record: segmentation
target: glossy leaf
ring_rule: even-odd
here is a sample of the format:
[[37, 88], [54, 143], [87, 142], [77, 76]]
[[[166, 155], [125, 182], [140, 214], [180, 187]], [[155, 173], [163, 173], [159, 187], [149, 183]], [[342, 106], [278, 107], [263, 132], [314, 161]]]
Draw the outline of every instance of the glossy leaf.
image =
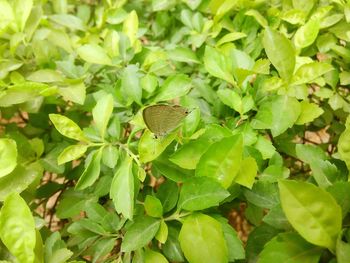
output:
[[80, 57], [87, 62], [95, 64], [109, 65], [112, 63], [111, 60], [104, 49], [101, 47], [95, 44], [85, 44], [77, 49], [77, 52]]
[[161, 87], [158, 92], [156, 97], [153, 101], [164, 101], [169, 100], [186, 95], [189, 91], [192, 85], [191, 80], [187, 75], [183, 74], [179, 74], [177, 75], [171, 76], [166, 79]]
[[93, 119], [96, 126], [99, 131], [100, 134], [102, 139], [104, 138], [106, 129], [112, 113], [113, 111], [113, 97], [111, 94], [107, 94], [101, 98], [99, 98], [95, 106], [92, 111]]
[[100, 174], [100, 166], [102, 154], [102, 148], [98, 149], [100, 150], [95, 151], [86, 168], [83, 173], [80, 177], [75, 187], [77, 189], [81, 190], [86, 188], [92, 185], [98, 178]]
[[251, 189], [254, 183], [255, 177], [256, 177], [258, 168], [255, 159], [251, 157], [242, 160], [241, 164], [240, 169], [237, 175], [234, 179], [235, 182], [246, 187]]
[[301, 111], [299, 116], [296, 122], [296, 124], [300, 125], [303, 124], [311, 122], [318, 117], [323, 114], [324, 111], [316, 104], [307, 102], [306, 101], [302, 101], [300, 104], [301, 107]]
[[18, 193], [11, 193], [5, 200], [3, 205], [1, 209], [0, 218], [0, 236], [2, 241], [13, 255], [17, 257], [20, 262], [33, 262], [35, 257], [34, 250], [36, 242], [36, 236], [34, 219], [30, 210], [26, 203]]
[[263, 45], [267, 56], [278, 72], [281, 77], [287, 80], [292, 76], [294, 70], [295, 64], [295, 51], [290, 41], [284, 36], [274, 30], [267, 27], [264, 34], [263, 41]]
[[313, 63], [308, 63], [303, 65], [298, 68], [294, 75], [292, 79], [292, 84], [294, 85], [298, 85], [311, 82], [324, 74], [333, 70], [333, 68], [330, 64], [322, 62], [311, 62]]
[[11, 139], [1, 138], [0, 141], [0, 178], [5, 176], [10, 173], [14, 170], [17, 164], [17, 146], [15, 141]]
[[216, 206], [227, 197], [229, 196], [229, 192], [224, 189], [217, 181], [211, 178], [207, 177], [194, 177], [184, 182], [181, 189], [178, 204], [178, 209], [184, 209], [189, 211], [193, 211], [202, 210], [214, 206]]
[[316, 39], [318, 34], [320, 25], [319, 26], [319, 21], [315, 19], [310, 19], [307, 23], [300, 27], [296, 32], [294, 36], [294, 43], [297, 49], [298, 48], [304, 48], [311, 45]]
[[163, 208], [161, 203], [159, 199], [153, 196], [149, 195], [147, 195], [144, 202], [145, 210], [148, 215], [152, 217], [161, 217], [163, 214]]
[[83, 132], [80, 128], [75, 122], [68, 118], [62, 115], [58, 114], [49, 114], [49, 117], [55, 127], [63, 136], [80, 141], [87, 141], [86, 137], [84, 136]]
[[134, 224], [130, 225], [123, 239], [121, 247], [121, 251], [125, 252], [129, 252], [143, 247], [149, 243], [153, 238], [156, 234], [159, 228], [160, 224], [160, 220], [150, 217], [142, 216], [135, 219]]
[[205, 154], [202, 155], [196, 169], [196, 176], [207, 176], [213, 178], [219, 182], [224, 188], [228, 188], [231, 184], [239, 171], [240, 163], [241, 165], [243, 146], [242, 137], [238, 135], [225, 138], [211, 145], [208, 149]]
[[134, 199], [134, 177], [132, 171], [132, 162], [133, 162], [131, 157], [127, 156], [121, 163], [116, 172], [113, 178], [110, 190], [110, 196], [113, 201], [114, 206], [117, 212], [123, 214], [123, 216], [129, 219], [133, 219]]
[[79, 159], [80, 157], [84, 155], [88, 148], [88, 145], [78, 144], [76, 145], [72, 145], [65, 148], [63, 152], [59, 155], [57, 159], [57, 163], [60, 165], [70, 161]]
[[211, 217], [203, 214], [195, 214], [190, 216], [185, 220], [183, 224], [179, 235], [179, 239], [182, 249], [187, 260], [192, 263], [198, 263], [215, 262], [219, 263], [224, 262], [228, 262], [228, 255], [227, 246], [224, 237], [222, 229], [221, 224]]
[[257, 263], [277, 262], [288, 262], [292, 263], [303, 262], [316, 263], [318, 262], [322, 252], [321, 249], [308, 243], [296, 233], [283, 233], [278, 235], [266, 244], [263, 250]]
[[[341, 230], [341, 220], [342, 222], [341, 208], [330, 194], [323, 190], [309, 183], [287, 180], [281, 180], [279, 183], [280, 195], [282, 207], [290, 223], [304, 239], [313, 244], [328, 248], [332, 251], [334, 251], [337, 238]], [[327, 207], [326, 211], [321, 207]], [[307, 222], [304, 218], [308, 218]]]
[[147, 249], [145, 252], [145, 263], [151, 263], [155, 262], [160, 263], [168, 263], [168, 261], [163, 255], [158, 252], [157, 252]]

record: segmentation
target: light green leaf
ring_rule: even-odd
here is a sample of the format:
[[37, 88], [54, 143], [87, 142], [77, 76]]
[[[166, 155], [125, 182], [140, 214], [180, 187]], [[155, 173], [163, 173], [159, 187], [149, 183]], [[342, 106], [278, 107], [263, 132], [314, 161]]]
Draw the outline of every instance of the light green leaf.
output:
[[187, 210], [192, 211], [203, 210], [210, 207], [216, 206], [227, 197], [229, 196], [229, 192], [224, 189], [217, 181], [211, 178], [203, 176], [205, 177], [194, 177], [184, 182], [181, 189], [178, 204], [178, 208]]
[[49, 114], [49, 117], [55, 127], [63, 136], [80, 141], [88, 141], [86, 137], [84, 136], [83, 132], [80, 128], [75, 122], [68, 118], [62, 115], [58, 114]]
[[9, 2], [12, 4], [12, 8], [14, 12], [14, 14], [17, 25], [18, 30], [22, 32], [25, 26], [27, 20], [30, 14], [31, 10], [33, 6], [33, 0], [16, 0]]
[[307, 23], [299, 28], [296, 32], [294, 36], [294, 43], [297, 49], [305, 48], [306, 47], [311, 45], [316, 39], [318, 35], [320, 25], [318, 20], [314, 19], [310, 19]]
[[0, 178], [12, 172], [15, 168], [17, 164], [17, 146], [15, 141], [11, 139], [1, 138], [0, 139]]
[[158, 252], [153, 251], [149, 249], [146, 249], [145, 254], [144, 263], [168, 263], [168, 261], [163, 255]]
[[281, 134], [294, 125], [298, 118], [301, 110], [301, 106], [297, 99], [286, 95], [282, 96], [272, 96], [262, 103], [256, 116], [251, 122], [251, 126], [256, 129], [271, 129], [272, 135], [275, 137]]
[[70, 161], [79, 159], [85, 153], [88, 148], [88, 145], [85, 145], [80, 144], [76, 145], [73, 145], [66, 147], [62, 153], [58, 156], [57, 161], [58, 165], [60, 165]]
[[269, 159], [275, 154], [276, 150], [271, 141], [263, 136], [259, 135], [257, 140], [254, 146], [257, 150], [259, 150], [262, 155], [262, 158], [265, 159]]
[[301, 108], [301, 112], [296, 122], [296, 124], [300, 125], [311, 122], [318, 117], [324, 113], [323, 109], [318, 106], [318, 105], [314, 103], [310, 103], [306, 101], [302, 101], [300, 104]]
[[220, 78], [232, 84], [233, 85], [235, 85], [235, 81], [233, 77], [233, 71], [231, 62], [225, 55], [221, 53], [217, 50], [207, 45], [205, 49], [204, 60], [204, 64], [206, 69], [209, 73], [215, 77]]
[[123, 33], [128, 36], [131, 45], [132, 47], [137, 39], [137, 35], [139, 24], [138, 18], [137, 14], [135, 10], [132, 10], [128, 15], [124, 21], [123, 26]]
[[265, 17], [258, 12], [257, 10], [252, 9], [245, 12], [245, 15], [254, 17], [257, 22], [263, 27], [264, 27], [264, 28], [268, 26], [268, 23]]
[[[346, 127], [346, 128], [340, 136], [338, 142], [338, 150], [341, 158], [346, 164], [349, 170], [350, 168], [350, 127]], [[347, 123], [349, 123], [350, 117], [347, 118]]]
[[162, 220], [158, 231], [155, 237], [159, 242], [163, 244], [167, 241], [168, 235], [168, 227], [164, 220]]
[[248, 35], [247, 34], [240, 32], [233, 32], [225, 35], [220, 39], [217, 41], [216, 46], [218, 47], [226, 43], [231, 42], [232, 42], [239, 39], [244, 38]]
[[140, 84], [140, 77], [139, 68], [135, 65], [128, 65], [123, 71], [121, 79], [121, 90], [127, 105], [129, 105], [134, 102], [139, 103], [137, 104], [141, 105], [142, 92], [142, 88]]
[[[281, 180], [279, 183], [280, 197], [283, 210], [288, 220], [300, 235], [310, 243], [327, 248], [334, 252], [337, 238], [340, 233], [342, 220], [341, 207], [336, 202], [332, 195], [320, 188], [312, 184], [304, 182], [288, 180]], [[327, 206], [327, 210], [323, 208]]]
[[4, 177], [0, 179], [0, 201], [3, 201], [10, 193], [15, 192], [20, 193], [24, 190], [35, 180], [39, 180], [43, 174], [43, 170], [42, 166], [38, 163], [32, 163], [25, 166], [25, 167], [21, 165], [17, 165], [15, 169], [11, 173]]
[[239, 171], [240, 166], [242, 158], [243, 147], [243, 143], [242, 136], [238, 135], [235, 135], [230, 137], [225, 138], [211, 145], [208, 149], [201, 157], [197, 165], [196, 172], [196, 176], [206, 176], [211, 177], [217, 180], [224, 188], [228, 188], [231, 184]]
[[35, 222], [29, 207], [23, 199], [18, 193], [11, 193], [5, 200], [1, 209], [0, 218], [0, 236], [2, 241], [11, 253], [21, 262], [33, 262], [35, 257], [34, 250], [36, 242]]
[[226, 105], [238, 112], [238, 113], [243, 114], [243, 109], [242, 100], [238, 93], [231, 89], [225, 88], [226, 89], [221, 89], [217, 91], [218, 96], [221, 101]]
[[254, 183], [258, 168], [255, 159], [251, 157], [246, 157], [248, 158], [243, 159], [241, 163], [240, 169], [237, 175], [234, 179], [235, 182], [248, 188], [251, 189]]
[[136, 250], [145, 246], [153, 239], [157, 232], [159, 228], [160, 224], [160, 220], [158, 219], [146, 216], [141, 216], [136, 218], [133, 224], [129, 226], [124, 236], [121, 247], [121, 252], [130, 252]]
[[228, 254], [227, 247], [222, 228], [220, 223], [211, 217], [203, 214], [194, 214], [185, 219], [180, 232], [179, 237], [180, 244], [186, 258], [191, 263], [228, 263]]
[[70, 101], [83, 105], [85, 100], [86, 94], [86, 87], [84, 83], [82, 81], [81, 83], [73, 84], [67, 85], [69, 86], [59, 87], [58, 92], [63, 98], [66, 101]]
[[95, 44], [86, 44], [77, 48], [77, 52], [80, 57], [87, 62], [94, 64], [110, 65], [112, 62], [105, 50], [101, 47]]
[[58, 24], [66, 27], [70, 29], [71, 30], [79, 30], [83, 31], [86, 29], [84, 24], [82, 20], [76, 16], [68, 14], [57, 14], [49, 16], [49, 19]]
[[191, 80], [187, 75], [183, 74], [178, 74], [169, 77], [165, 80], [163, 84], [157, 93], [157, 95], [154, 101], [164, 101], [173, 99], [179, 97], [181, 97], [187, 94], [192, 86]]
[[41, 69], [30, 74], [26, 79], [30, 81], [37, 82], [45, 82], [50, 83], [55, 82], [59, 82], [63, 81], [63, 78], [61, 74], [57, 71], [49, 69]]
[[268, 58], [277, 70], [279, 74], [282, 78], [287, 80], [290, 79], [294, 71], [295, 63], [295, 51], [290, 41], [284, 36], [278, 32], [274, 30], [267, 27], [264, 34], [263, 39], [263, 45]]
[[167, 51], [167, 52], [170, 59], [175, 61], [189, 63], [199, 63], [199, 61], [196, 55], [191, 49], [182, 47], [175, 47], [177, 48]]
[[101, 149], [95, 151], [86, 168], [83, 173], [80, 177], [75, 187], [75, 189], [80, 190], [84, 189], [92, 185], [98, 178], [100, 174], [100, 165], [102, 154], [102, 148], [99, 148]]
[[134, 204], [134, 177], [132, 171], [132, 165], [133, 161], [131, 157], [126, 156], [121, 163], [114, 176], [111, 184], [110, 193], [110, 197], [113, 201], [113, 203], [117, 212], [122, 214], [124, 217], [132, 220], [133, 216]]
[[293, 85], [298, 85], [306, 83], [310, 83], [318, 78], [324, 74], [333, 70], [333, 66], [327, 63], [323, 62], [313, 62], [311, 63], [305, 64], [299, 67], [293, 76], [291, 83]]
[[268, 242], [265, 246], [259, 257], [258, 263], [282, 262], [295, 263], [303, 262], [314, 263], [318, 262], [321, 255], [322, 251], [321, 249], [308, 243], [296, 233], [281, 233]]
[[100, 98], [99, 98], [95, 106], [92, 110], [93, 119], [96, 126], [99, 131], [100, 134], [102, 139], [104, 139], [106, 129], [110, 118], [113, 111], [113, 97], [111, 94], [107, 94]]
[[149, 130], [145, 130], [140, 139], [138, 147], [138, 151], [140, 156], [140, 161], [144, 163], [149, 162], [157, 158], [176, 137], [176, 132], [174, 132], [164, 137], [156, 138], [154, 138], [154, 136]]
[[110, 168], [114, 168], [118, 161], [119, 157], [119, 151], [117, 147], [112, 145], [107, 145], [109, 146], [104, 147], [102, 155], [102, 163]]
[[163, 213], [163, 208], [161, 203], [159, 199], [153, 196], [149, 195], [147, 195], [144, 202], [145, 210], [148, 215], [152, 217], [162, 217]]
[[0, 33], [7, 28], [7, 27], [14, 19], [14, 15], [12, 7], [8, 2], [7, 0], [1, 0], [0, 3]]
[[[350, 261], [350, 246], [348, 237], [347, 240], [345, 237], [350, 235], [348, 234], [346, 235], [345, 233], [349, 231], [349, 229], [344, 229], [338, 237], [337, 242], [336, 248], [336, 252], [337, 262], [340, 263], [346, 263]], [[348, 242], [345, 242], [346, 241]]]

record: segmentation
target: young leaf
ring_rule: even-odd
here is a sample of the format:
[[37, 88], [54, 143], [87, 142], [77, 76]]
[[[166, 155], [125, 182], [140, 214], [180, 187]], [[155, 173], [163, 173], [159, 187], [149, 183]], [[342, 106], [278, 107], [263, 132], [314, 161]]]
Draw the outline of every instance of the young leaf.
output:
[[5, 200], [1, 209], [0, 218], [0, 237], [2, 241], [11, 253], [21, 262], [33, 262], [35, 257], [34, 250], [36, 242], [35, 222], [29, 207], [28, 207], [26, 203], [18, 193], [11, 193]]
[[80, 57], [87, 62], [94, 64], [108, 65], [113, 64], [111, 60], [104, 49], [98, 45], [96, 44], [85, 44], [77, 49], [77, 52]]
[[113, 169], [117, 163], [119, 158], [119, 151], [117, 147], [112, 145], [107, 145], [109, 146], [104, 147], [102, 155], [102, 160], [103, 164]]
[[98, 100], [95, 106], [92, 111], [93, 119], [96, 126], [99, 131], [100, 134], [102, 139], [104, 139], [106, 129], [110, 118], [113, 111], [113, 96], [110, 94], [106, 94], [106, 95], [99, 99]]
[[121, 252], [131, 252], [143, 247], [149, 243], [153, 239], [157, 232], [159, 228], [160, 224], [160, 220], [158, 219], [146, 216], [141, 216], [136, 218], [133, 224], [129, 226], [124, 236], [121, 246]]
[[316, 40], [319, 30], [320, 24], [318, 20], [314, 19], [310, 19], [307, 23], [300, 27], [296, 32], [294, 36], [294, 43], [297, 49], [305, 48], [305, 47], [309, 46]]
[[163, 255], [158, 252], [153, 251], [149, 249], [146, 249], [145, 253], [145, 257], [144, 262], [147, 263], [155, 263], [153, 262], [162, 263], [168, 263], [168, 261]]
[[139, 68], [135, 65], [128, 65], [123, 71], [121, 81], [121, 90], [127, 105], [129, 105], [134, 102], [135, 102], [140, 105], [141, 105], [142, 92], [142, 88], [140, 82], [140, 77]]
[[333, 66], [328, 63], [322, 62], [311, 62], [313, 63], [308, 63], [303, 65], [298, 68], [292, 78], [291, 83], [293, 85], [298, 85], [306, 83], [310, 83], [315, 80], [319, 77], [326, 73], [331, 71], [334, 69]]
[[239, 171], [240, 164], [242, 159], [243, 145], [242, 136], [238, 135], [235, 135], [230, 137], [225, 138], [211, 145], [206, 152], [201, 157], [196, 169], [196, 176], [206, 176], [211, 177], [217, 180], [224, 188], [228, 188], [231, 184]]
[[202, 210], [214, 206], [216, 206], [227, 197], [229, 196], [229, 192], [224, 189], [217, 181], [211, 178], [203, 176], [205, 177], [195, 177], [188, 180], [183, 183], [180, 193], [178, 204], [178, 209], [184, 209], [189, 211], [193, 211]]
[[12, 172], [15, 168], [17, 164], [17, 148], [16, 141], [15, 141], [11, 139], [1, 138], [0, 141], [0, 178]]
[[98, 178], [100, 174], [100, 166], [102, 154], [102, 148], [98, 149], [100, 150], [95, 151], [95, 152], [92, 157], [83, 173], [80, 177], [75, 187], [75, 189], [80, 190], [84, 189], [92, 185]]
[[168, 227], [164, 220], [162, 220], [158, 231], [155, 237], [159, 242], [163, 244], [167, 241], [168, 233]]
[[287, 80], [291, 77], [294, 71], [295, 63], [295, 51], [290, 41], [284, 36], [280, 33], [274, 30], [267, 27], [264, 34], [263, 39], [263, 45], [268, 58], [277, 70], [280, 76], [281, 77]]
[[181, 247], [187, 260], [192, 263], [210, 263], [214, 262], [219, 263], [224, 263], [228, 262], [228, 254], [226, 242], [223, 233], [222, 228], [220, 223], [211, 217], [203, 214], [195, 214], [186, 218], [183, 224], [179, 235], [179, 239]]
[[135, 10], [132, 10], [128, 15], [125, 20], [123, 24], [123, 33], [128, 36], [131, 45], [132, 47], [137, 39], [137, 36], [139, 24], [138, 18], [137, 14]]
[[82, 130], [80, 128], [75, 122], [68, 118], [62, 115], [58, 114], [49, 114], [49, 117], [52, 122], [57, 130], [63, 135], [69, 138], [74, 139], [80, 141], [88, 141], [84, 135]]
[[76, 144], [78, 145], [72, 145], [65, 148], [63, 152], [59, 155], [57, 159], [57, 163], [60, 165], [70, 161], [79, 159], [86, 151], [88, 149], [88, 145]]
[[241, 164], [240, 169], [237, 175], [234, 179], [235, 182], [246, 187], [251, 189], [254, 183], [258, 168], [255, 159], [251, 157], [247, 157], [247, 158], [242, 160]]
[[301, 108], [301, 112], [296, 122], [297, 125], [300, 125], [311, 122], [318, 117], [324, 113], [324, 110], [314, 103], [310, 103], [306, 101], [302, 101], [300, 104]]
[[113, 203], [117, 212], [123, 214], [123, 216], [129, 219], [133, 219], [134, 201], [134, 177], [132, 171], [132, 165], [133, 161], [131, 157], [127, 156], [122, 161], [113, 178], [110, 190], [110, 197], [113, 201]]
[[191, 79], [186, 75], [184, 74], [176, 74], [178, 75], [171, 76], [166, 79], [161, 87], [157, 93], [157, 95], [155, 99], [154, 100], [155, 102], [160, 101], [164, 101], [169, 100], [186, 95], [189, 91], [192, 85]]
[[[313, 244], [327, 248], [334, 252], [335, 249], [336, 241], [341, 229], [342, 216], [340, 207], [332, 196], [328, 192], [309, 183], [287, 180], [281, 180], [279, 183], [280, 195], [282, 207], [285, 214], [291, 224], [304, 239]], [[322, 208], [327, 207], [327, 209]]]

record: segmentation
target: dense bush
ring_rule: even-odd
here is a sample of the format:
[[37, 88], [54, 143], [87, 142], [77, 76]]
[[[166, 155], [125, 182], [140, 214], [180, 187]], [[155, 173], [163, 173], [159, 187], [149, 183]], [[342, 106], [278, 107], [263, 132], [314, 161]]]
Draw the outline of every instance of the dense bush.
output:
[[[202, 263], [241, 262], [277, 263], [294, 262], [350, 262], [350, 185], [348, 178], [350, 167], [350, 98], [349, 94], [350, 76], [350, 4], [344, 0], [258, 0], [170, 0], [134, 1], [0, 0], [0, 109], [1, 113], [0, 164], [0, 244], [0, 262], [119, 262], [148, 263], [179, 262]], [[180, 105], [190, 111], [176, 129], [156, 138], [145, 125], [142, 116], [143, 108], [155, 104]], [[170, 113], [165, 121], [154, 113], [147, 117], [161, 128], [180, 120]]]

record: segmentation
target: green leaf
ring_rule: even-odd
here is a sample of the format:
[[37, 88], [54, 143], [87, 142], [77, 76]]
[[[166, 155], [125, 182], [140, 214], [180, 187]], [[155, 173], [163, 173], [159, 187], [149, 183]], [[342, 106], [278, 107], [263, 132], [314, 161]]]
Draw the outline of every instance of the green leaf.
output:
[[79, 159], [80, 157], [84, 155], [88, 148], [88, 145], [76, 144], [78, 145], [73, 145], [66, 147], [62, 153], [58, 156], [57, 161], [58, 165], [60, 165], [70, 161]]
[[252, 189], [247, 189], [244, 191], [244, 195], [249, 202], [259, 207], [264, 208], [272, 208], [276, 206], [281, 201], [279, 201], [277, 185], [274, 183], [259, 180], [254, 184]]
[[165, 183], [161, 184], [157, 190], [156, 196], [161, 202], [163, 209], [164, 213], [168, 212], [175, 207], [176, 204], [178, 200], [179, 190], [179, 189], [178, 185], [174, 182], [168, 179]]
[[163, 213], [163, 208], [161, 203], [159, 199], [153, 196], [149, 195], [147, 195], [144, 202], [145, 210], [148, 215], [152, 217], [162, 217]]
[[[350, 168], [350, 127], [346, 127], [346, 128], [342, 133], [339, 138], [338, 143], [338, 150], [341, 158], [346, 164], [349, 170]], [[349, 122], [350, 118], [349, 116], [347, 119], [347, 122]]]
[[18, 0], [14, 0], [16, 1], [11, 1], [12, 7], [17, 25], [17, 27], [19, 31], [23, 31], [24, 28], [27, 20], [31, 12], [31, 10], [33, 6], [33, 0], [22, 0], [24, 1]]
[[301, 108], [301, 111], [299, 116], [296, 122], [297, 125], [300, 125], [311, 122], [318, 117], [324, 113], [324, 110], [314, 103], [310, 103], [306, 101], [302, 101], [300, 104]]
[[[313, 244], [327, 248], [334, 252], [336, 243], [337, 237], [341, 230], [341, 226], [342, 218], [341, 209], [334, 199], [328, 192], [309, 183], [287, 180], [281, 180], [279, 183], [280, 195], [282, 207], [285, 214], [291, 224], [304, 239]], [[322, 208], [327, 207], [327, 209]]]
[[119, 158], [119, 151], [117, 147], [112, 145], [107, 145], [109, 146], [104, 147], [102, 155], [102, 163], [110, 168], [112, 168], [113, 169], [117, 163]]
[[175, 138], [176, 136], [176, 132], [169, 134], [164, 137], [156, 138], [154, 138], [154, 136], [149, 130], [145, 130], [140, 139], [138, 146], [138, 150], [140, 157], [140, 161], [144, 163], [149, 162], [157, 158], [167, 147]]
[[233, 77], [233, 71], [231, 62], [225, 55], [221, 53], [217, 50], [207, 45], [205, 49], [205, 53], [203, 58], [204, 60], [204, 64], [205, 68], [209, 73], [215, 77], [220, 78], [226, 81], [235, 86], [235, 81]]
[[268, 242], [261, 253], [259, 259], [257, 263], [283, 262], [294, 263], [304, 262], [315, 263], [319, 262], [322, 251], [321, 249], [312, 245], [307, 242], [296, 233], [281, 233]]
[[86, 97], [86, 87], [84, 83], [78, 83], [76, 84], [70, 84], [66, 86], [62, 87], [59, 87], [58, 93], [62, 96], [65, 101], [70, 101], [83, 105]]
[[111, 94], [107, 94], [100, 98], [99, 98], [95, 106], [92, 110], [93, 120], [97, 128], [98, 129], [102, 139], [104, 139], [106, 129], [110, 118], [113, 111], [113, 97]]
[[350, 210], [350, 194], [349, 196], [350, 190], [350, 182], [337, 182], [327, 188], [326, 190], [330, 193], [332, 194], [332, 195], [340, 206], [341, 206], [342, 210], [342, 214], [344, 218], [348, 213]]
[[0, 215], [0, 236], [2, 241], [6, 246], [11, 253], [21, 262], [33, 262], [35, 257], [34, 250], [36, 242], [35, 222], [29, 207], [28, 207], [26, 203], [18, 193], [13, 193], [8, 195], [3, 204]]
[[133, 161], [131, 157], [127, 156], [122, 161], [113, 178], [110, 190], [110, 197], [113, 201], [114, 206], [117, 212], [123, 214], [123, 216], [129, 219], [133, 219], [134, 199], [134, 177], [132, 171], [132, 165]]
[[131, 45], [132, 47], [137, 39], [137, 36], [139, 24], [138, 18], [137, 14], [135, 10], [132, 10], [128, 15], [124, 21], [123, 26], [123, 33], [128, 36]]
[[192, 85], [191, 79], [186, 75], [184, 74], [176, 74], [178, 75], [171, 76], [166, 79], [161, 87], [157, 93], [157, 95], [154, 101], [164, 101], [169, 100], [186, 95], [189, 91]]
[[285, 96], [275, 96], [271, 97], [262, 103], [256, 116], [251, 123], [251, 126], [256, 129], [271, 129], [272, 135], [275, 137], [281, 134], [294, 125], [298, 118], [300, 113], [301, 109], [300, 103], [295, 98], [284, 95]]
[[193, 211], [202, 210], [211, 207], [216, 206], [227, 197], [229, 196], [229, 192], [224, 189], [217, 181], [211, 178], [207, 177], [193, 177], [183, 183], [180, 193], [178, 204], [178, 209], [184, 209], [189, 211]]
[[236, 111], [241, 114], [245, 113], [243, 111], [242, 99], [235, 91], [231, 89], [226, 88], [224, 89], [219, 89], [217, 93], [219, 98], [223, 103]]
[[228, 260], [229, 262], [245, 258], [245, 251], [242, 242], [238, 236], [236, 232], [232, 226], [228, 223], [226, 218], [220, 217], [215, 217], [216, 220], [221, 224], [226, 242], [228, 250]]
[[58, 114], [49, 114], [49, 117], [55, 127], [63, 136], [80, 141], [88, 141], [86, 137], [84, 136], [83, 132], [80, 128], [75, 122], [68, 118], [62, 115]]
[[257, 22], [263, 27], [266, 28], [268, 25], [268, 23], [264, 16], [261, 13], [256, 10], [252, 9], [245, 12], [245, 15], [254, 17]]
[[170, 261], [179, 262], [184, 262], [185, 260], [182, 250], [180, 245], [178, 235], [179, 237], [179, 231], [178, 229], [171, 226], [169, 226], [168, 231], [168, 236], [167, 240], [163, 246], [163, 251], [166, 256]]
[[111, 252], [115, 245], [116, 241], [114, 238], [107, 238], [99, 240], [95, 243], [93, 248], [94, 252], [93, 258], [93, 262], [98, 262], [98, 260], [103, 260], [107, 254]]
[[182, 47], [175, 47], [177, 48], [167, 51], [169, 58], [175, 61], [189, 63], [199, 63], [199, 61], [196, 55], [191, 49]]
[[[349, 262], [350, 258], [350, 249], [349, 238], [346, 239], [344, 234], [349, 231], [347, 228], [345, 231], [344, 229], [338, 237], [336, 247], [336, 252], [337, 262], [340, 263], [345, 263]], [[346, 241], [348, 242], [345, 242]]]
[[284, 36], [278, 32], [274, 30], [267, 27], [264, 34], [263, 39], [263, 45], [268, 58], [277, 70], [281, 78], [288, 80], [290, 79], [294, 71], [295, 63], [295, 51], [290, 41]]
[[307, 47], [311, 45], [316, 39], [318, 35], [320, 24], [319, 20], [314, 19], [310, 19], [307, 23], [300, 27], [296, 32], [294, 36], [294, 43], [296, 48], [299, 49]]
[[224, 188], [228, 188], [231, 184], [239, 171], [240, 166], [242, 158], [243, 147], [243, 143], [242, 136], [238, 135], [236, 135], [229, 137], [225, 138], [211, 145], [205, 153], [201, 157], [196, 169], [196, 176], [206, 176], [211, 177], [217, 180]]
[[21, 165], [17, 165], [15, 169], [11, 173], [4, 177], [0, 178], [0, 200], [2, 201], [11, 193], [15, 192], [20, 193], [26, 189], [27, 189], [29, 185], [34, 181], [40, 179], [43, 173], [43, 168], [39, 163], [35, 162], [25, 166]]
[[68, 14], [57, 14], [49, 16], [49, 19], [58, 24], [66, 27], [70, 29], [71, 30], [79, 30], [83, 31], [86, 30], [85, 26], [82, 20], [76, 16]]
[[144, 262], [147, 263], [155, 263], [153, 262], [162, 263], [168, 263], [168, 261], [163, 255], [158, 252], [153, 251], [149, 249], [146, 249], [145, 253], [145, 257]]
[[15, 168], [17, 164], [17, 146], [15, 141], [11, 139], [1, 138], [0, 139], [0, 178], [12, 172]]
[[142, 88], [140, 82], [140, 76], [139, 69], [137, 66], [133, 65], [128, 65], [123, 71], [121, 81], [121, 90], [127, 105], [129, 105], [134, 102], [139, 103], [137, 104], [141, 105], [142, 92]]
[[158, 231], [155, 237], [159, 242], [163, 244], [167, 241], [168, 233], [168, 227], [164, 220], [162, 220]]
[[104, 49], [98, 45], [96, 44], [86, 44], [77, 48], [77, 54], [84, 60], [89, 63], [95, 64], [108, 65], [112, 64], [111, 60]]
[[136, 218], [133, 224], [129, 226], [124, 236], [121, 246], [121, 252], [130, 252], [136, 250], [145, 246], [153, 239], [157, 232], [159, 228], [160, 224], [160, 220], [158, 219], [146, 216], [143, 216]]
[[92, 185], [98, 178], [100, 174], [100, 166], [102, 154], [102, 148], [99, 148], [101, 149], [95, 151], [92, 156], [86, 167], [86, 168], [83, 173], [80, 177], [75, 187], [75, 189], [80, 190], [84, 189]]
[[241, 163], [240, 169], [237, 175], [234, 179], [234, 183], [235, 182], [246, 187], [251, 189], [254, 183], [258, 168], [255, 159], [251, 157], [246, 157], [248, 158], [243, 159]]
[[7, 27], [14, 19], [14, 13], [11, 5], [6, 0], [2, 0], [1, 2], [0, 0], [0, 33], [7, 28]]
[[228, 254], [227, 247], [221, 224], [211, 217], [203, 214], [195, 214], [186, 218], [182, 226], [179, 236], [180, 244], [186, 258], [191, 263], [210, 263], [214, 262], [219, 263], [223, 263], [228, 262]]
[[315, 80], [319, 77], [326, 73], [331, 71], [334, 70], [333, 66], [327, 63], [323, 62], [313, 62], [311, 63], [305, 64], [299, 67], [293, 76], [291, 83], [293, 85], [298, 85], [306, 83], [310, 83]]

